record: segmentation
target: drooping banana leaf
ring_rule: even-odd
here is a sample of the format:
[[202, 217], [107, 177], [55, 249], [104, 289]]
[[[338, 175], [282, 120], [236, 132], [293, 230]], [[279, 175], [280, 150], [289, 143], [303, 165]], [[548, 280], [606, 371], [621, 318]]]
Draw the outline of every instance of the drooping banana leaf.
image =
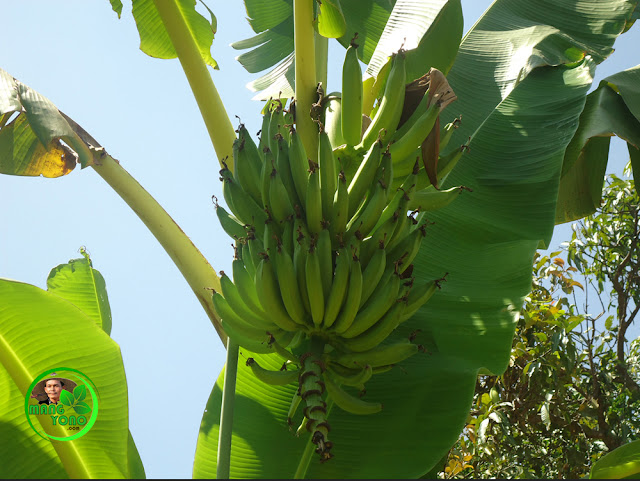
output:
[[[499, 0], [489, 9], [462, 42], [458, 56], [447, 78], [459, 99], [445, 113], [452, 118], [462, 114], [463, 122], [450, 145], [463, 145], [472, 136], [471, 148], [447, 179], [447, 184], [471, 187], [456, 202], [430, 216], [428, 233], [415, 264], [414, 274], [432, 279], [450, 273], [441, 291], [410, 320], [391, 335], [397, 340], [420, 328], [418, 341], [427, 347], [427, 354], [412, 357], [400, 367], [373, 377], [367, 384], [367, 399], [385, 404], [382, 413], [355, 417], [334, 406], [329, 417], [334, 458], [322, 464], [313, 457], [306, 473], [308, 478], [405, 478], [418, 477], [429, 471], [456, 440], [466, 420], [478, 371], [501, 373], [507, 367], [515, 323], [525, 295], [531, 290], [531, 260], [540, 240], [548, 240], [552, 236], [560, 176], [566, 148], [576, 132], [596, 65], [610, 55], [615, 38], [624, 31], [637, 2], [622, 0], [593, 1]], [[240, 362], [234, 418], [234, 434], [231, 465], [231, 477], [292, 477], [299, 467], [308, 438], [297, 438], [289, 432], [285, 418], [295, 386], [278, 387], [262, 385]], [[194, 467], [194, 477], [214, 477], [222, 379], [214, 387], [203, 418]], [[256, 356], [261, 364], [276, 370], [281, 360]]]
[[[1, 472], [4, 478], [145, 478], [144, 469], [134, 442], [128, 429], [128, 408], [126, 379], [119, 347], [105, 332], [105, 312], [108, 308], [106, 288], [94, 279], [103, 277], [90, 265], [90, 259], [86, 256], [81, 259], [75, 259], [52, 270], [49, 279], [53, 281], [48, 292], [31, 285], [0, 278], [0, 384], [3, 394], [0, 404], [0, 446]], [[95, 423], [85, 435], [72, 441], [51, 441], [36, 434], [28, 423], [25, 413], [25, 397], [30, 384], [39, 374], [56, 367], [68, 367], [79, 370], [90, 378], [98, 389], [99, 403], [99, 414]], [[70, 299], [79, 300], [77, 304], [70, 303]]]
[[[585, 108], [580, 118], [579, 128], [567, 149], [564, 160], [555, 223], [559, 224], [576, 220], [591, 214], [599, 207], [608, 159], [610, 136], [615, 135], [626, 141], [632, 161], [640, 155], [640, 65], [608, 77], [602, 81], [597, 89], [588, 96]], [[640, 181], [640, 165], [636, 162], [632, 162], [636, 186]]]

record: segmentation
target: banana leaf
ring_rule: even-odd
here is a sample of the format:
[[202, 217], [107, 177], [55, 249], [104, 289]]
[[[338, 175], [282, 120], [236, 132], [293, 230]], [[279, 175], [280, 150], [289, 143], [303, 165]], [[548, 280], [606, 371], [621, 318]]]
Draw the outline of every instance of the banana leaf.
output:
[[634, 161], [640, 154], [640, 65], [608, 77], [603, 80], [595, 91], [589, 94], [585, 108], [580, 118], [580, 125], [566, 152], [562, 172], [555, 223], [559, 224], [576, 220], [594, 213], [600, 205], [604, 177], [608, 159], [610, 137], [616, 135], [628, 143], [636, 187], [640, 181], [640, 166]]
[[[105, 331], [111, 327], [106, 289], [101, 274], [92, 267], [89, 257], [83, 252], [84, 257], [56, 267], [49, 274], [49, 291], [12, 280], [0, 279], [0, 339], [3, 345], [0, 351], [0, 384], [3, 394], [0, 404], [0, 456], [2, 462], [0, 473], [6, 479], [27, 478], [145, 478], [144, 469], [134, 441], [128, 429], [128, 411], [127, 386], [121, 354], [118, 346]], [[32, 380], [44, 372], [59, 367], [71, 367], [88, 376], [98, 389], [99, 403], [99, 415], [95, 423], [85, 435], [74, 440], [53, 442], [34, 433], [25, 414], [25, 397]]]
[[[339, 3], [346, 23], [346, 32], [336, 39], [346, 49], [357, 32], [358, 56], [369, 65], [368, 76], [375, 77], [389, 55], [397, 50], [406, 39], [405, 49], [412, 49], [407, 60], [409, 78], [414, 79], [427, 72], [431, 65], [447, 73], [453, 62], [462, 34], [463, 25], [459, 0], [441, 0], [430, 2], [411, 0], [386, 1], [378, 0]], [[258, 93], [253, 99], [265, 100], [280, 93], [284, 98], [293, 95], [295, 65], [293, 61], [293, 7], [285, 8], [293, 2], [278, 2], [273, 10], [265, 8], [261, 0], [245, 0], [249, 21], [257, 35], [249, 39], [234, 42], [231, 46], [237, 49], [254, 49], [239, 56], [238, 60], [248, 72], [255, 73], [269, 69], [270, 71], [247, 85], [250, 90]]]
[[[448, 185], [464, 185], [472, 189], [448, 207], [431, 215], [428, 233], [415, 264], [420, 276], [435, 278], [450, 273], [441, 291], [408, 322], [395, 331], [392, 339], [400, 339], [419, 329], [418, 341], [427, 347], [428, 354], [414, 356], [399, 367], [373, 377], [367, 384], [367, 399], [385, 404], [382, 413], [366, 416], [352, 416], [333, 406], [330, 416], [334, 458], [324, 463], [313, 457], [305, 474], [310, 478], [410, 478], [425, 475], [458, 438], [470, 408], [477, 372], [500, 374], [506, 369], [518, 312], [531, 286], [531, 260], [540, 241], [549, 241], [553, 231], [559, 185], [565, 151], [575, 135], [597, 64], [610, 55], [615, 38], [626, 30], [637, 2], [624, 0], [588, 1], [497, 0], [464, 39], [448, 79], [459, 100], [447, 110], [443, 123], [462, 113], [463, 122], [450, 145], [460, 145], [472, 138], [471, 148], [447, 179]], [[285, 419], [294, 386], [277, 387], [260, 384], [241, 363], [238, 367], [231, 477], [291, 477], [300, 470], [308, 436], [296, 438], [289, 430]], [[214, 477], [222, 377], [213, 388], [202, 422], [194, 466], [194, 477]], [[256, 356], [261, 364], [276, 369], [282, 360]]]

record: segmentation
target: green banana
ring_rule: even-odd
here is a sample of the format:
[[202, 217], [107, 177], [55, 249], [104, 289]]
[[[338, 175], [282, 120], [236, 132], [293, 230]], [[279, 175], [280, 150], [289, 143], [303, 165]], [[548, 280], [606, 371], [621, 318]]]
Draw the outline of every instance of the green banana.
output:
[[329, 219], [329, 226], [331, 233], [333, 239], [338, 235], [345, 232], [348, 219], [349, 200], [347, 186], [344, 171], [340, 171], [338, 175], [338, 183], [336, 192], [333, 199], [333, 205]]
[[305, 310], [309, 314], [311, 314], [311, 310], [307, 288], [306, 277], [306, 259], [309, 246], [303, 233], [296, 240], [294, 247], [294, 251], [293, 262], [296, 274], [296, 278], [298, 283], [302, 300]]
[[363, 285], [359, 307], [361, 308], [369, 298], [378, 285], [385, 271], [387, 259], [387, 254], [384, 248], [380, 247], [376, 251], [362, 273], [363, 281]]
[[242, 331], [238, 331], [226, 319], [222, 319], [221, 324], [224, 332], [240, 346], [245, 348], [254, 353], [261, 354], [271, 354], [275, 351], [269, 341], [269, 340], [273, 338], [266, 333], [263, 333], [263, 340], [257, 340], [248, 336]]
[[259, 299], [265, 311], [269, 314], [272, 321], [280, 328], [286, 331], [299, 331], [300, 325], [291, 319], [283, 303], [280, 293], [278, 281], [272, 264], [268, 256], [265, 255], [258, 266], [256, 272], [256, 287]]
[[396, 269], [399, 274], [402, 274], [412, 263], [420, 248], [421, 243], [426, 234], [424, 226], [422, 226], [412, 232], [403, 240], [390, 250], [388, 256], [387, 263], [393, 263], [397, 265]]
[[399, 322], [404, 322], [414, 315], [418, 310], [421, 307], [441, 288], [440, 283], [444, 281], [446, 277], [446, 273], [443, 278], [423, 282], [418, 285], [414, 283], [407, 296], [407, 306], [405, 311], [401, 317]]
[[360, 143], [362, 135], [363, 86], [362, 81], [362, 70], [357, 55], [357, 50], [358, 46], [355, 42], [357, 38], [357, 33], [347, 49], [343, 66], [342, 77], [342, 100], [341, 119], [342, 135], [348, 145], [354, 146]]
[[431, 211], [443, 208], [451, 203], [465, 190], [470, 191], [472, 190], [463, 186], [453, 187], [446, 190], [437, 190], [431, 186], [416, 192], [413, 195], [408, 203], [408, 209], [413, 210], [418, 209], [422, 212]]
[[307, 314], [303, 304], [292, 259], [290, 253], [278, 246], [275, 256], [275, 261], [276, 271], [282, 299], [287, 312], [291, 318], [297, 323], [303, 326], [307, 326]]
[[325, 222], [324, 227], [317, 237], [316, 249], [319, 261], [321, 277], [321, 285], [324, 295], [324, 299], [328, 298], [332, 283], [334, 265], [333, 260], [333, 256], [331, 238], [329, 230]]
[[[253, 225], [257, 233], [261, 234], [264, 230], [263, 225], [267, 218], [266, 214], [258, 204], [248, 195], [244, 191], [235, 180], [227, 175], [223, 175], [224, 181], [223, 185], [225, 198], [231, 209], [240, 222]], [[229, 172], [226, 167], [221, 170], [221, 174], [225, 171]]]
[[355, 387], [364, 385], [371, 377], [373, 373], [372, 366], [366, 363], [359, 366], [353, 364], [351, 368], [347, 368], [340, 364], [329, 363], [328, 366], [328, 370], [331, 376], [336, 382], [349, 386], [355, 386]]
[[257, 314], [263, 319], [268, 319], [268, 315], [264, 310], [259, 300], [254, 281], [252, 277], [245, 266], [248, 264], [247, 260], [233, 259], [232, 266], [233, 280], [239, 295], [249, 309]]
[[262, 155], [264, 160], [264, 154], [265, 148], [269, 148], [269, 127], [271, 116], [269, 110], [272, 101], [268, 101], [265, 106], [263, 110], [263, 116], [261, 129], [258, 134], [260, 135], [259, 139], [258, 150]]
[[380, 216], [383, 211], [387, 201], [387, 193], [386, 186], [379, 180], [373, 187], [366, 203], [362, 205], [361, 212], [356, 213], [347, 225], [347, 236], [353, 235], [355, 231], [359, 231], [362, 237], [367, 237], [379, 219]]
[[440, 105], [436, 102], [424, 112], [416, 122], [406, 133], [390, 146], [390, 151], [392, 158], [396, 161], [400, 161], [413, 153], [416, 148], [420, 146], [432, 129], [440, 112]]
[[359, 207], [364, 198], [366, 193], [370, 188], [373, 183], [377, 169], [380, 163], [382, 142], [377, 140], [369, 149], [363, 160], [350, 183], [348, 189], [349, 204], [348, 215], [351, 218]]
[[223, 271], [220, 271], [220, 279], [222, 294], [229, 306], [242, 320], [251, 325], [261, 329], [272, 329], [275, 327], [264, 311], [261, 306], [253, 310], [246, 304], [237, 287]]
[[309, 231], [315, 234], [319, 234], [322, 229], [322, 196], [320, 188], [320, 181], [318, 169], [318, 165], [309, 160], [310, 171], [307, 188], [305, 207], [306, 218]]
[[[233, 144], [233, 165], [234, 177], [240, 184], [243, 188], [256, 202], [260, 202], [260, 187], [259, 178], [261, 171], [261, 160], [256, 151], [247, 146], [248, 143], [247, 138], [251, 140], [248, 135], [243, 135], [243, 137], [236, 139]], [[238, 131], [246, 134], [246, 129], [241, 125]]]
[[276, 160], [277, 169], [281, 177], [290, 201], [293, 206], [298, 205], [303, 206], [297, 194], [292, 174], [289, 153], [289, 146], [286, 139], [279, 135], [278, 140], [278, 146]]
[[292, 125], [290, 132], [291, 142], [290, 140], [289, 157], [289, 162], [293, 181], [298, 198], [303, 204], [306, 200], [308, 179], [309, 175], [309, 164], [306, 152], [301, 140]]
[[261, 381], [267, 384], [279, 386], [286, 385], [295, 382], [298, 378], [299, 374], [298, 371], [292, 371], [286, 370], [274, 371], [263, 368], [251, 357], [246, 360], [246, 365], [250, 367], [254, 375]]
[[322, 214], [324, 219], [329, 219], [333, 208], [333, 202], [336, 191], [337, 174], [336, 171], [336, 163], [329, 138], [325, 130], [321, 125], [318, 144], [318, 162], [320, 174], [320, 184], [322, 207]]
[[214, 292], [212, 299], [215, 308], [220, 318], [226, 322], [235, 331], [239, 334], [249, 339], [251, 339], [257, 342], [264, 342], [269, 340], [268, 330], [269, 332], [278, 330], [277, 326], [273, 325], [271, 329], [261, 328], [250, 324], [233, 311], [226, 299], [218, 292]]
[[320, 264], [320, 258], [315, 239], [312, 239], [309, 251], [306, 258], [305, 271], [307, 291], [313, 322], [316, 326], [320, 326], [323, 320], [325, 303], [324, 296], [324, 292], [322, 284], [322, 276]]
[[279, 222], [282, 222], [286, 219], [294, 216], [294, 209], [291, 203], [290, 198], [282, 178], [278, 170], [273, 169], [270, 176], [269, 196], [270, 202], [270, 211], [274, 219]]
[[394, 304], [373, 326], [363, 333], [353, 338], [343, 340], [346, 347], [354, 352], [363, 352], [368, 351], [379, 345], [385, 339], [386, 339], [397, 326], [406, 306], [405, 302], [399, 301]]
[[341, 354], [336, 357], [331, 359], [331, 361], [350, 368], [367, 364], [374, 368], [382, 366], [396, 364], [408, 358], [417, 353], [419, 349], [417, 345], [407, 340], [390, 344], [378, 346], [370, 350], [364, 352], [346, 353]]
[[262, 205], [264, 209], [270, 212], [271, 210], [271, 205], [269, 191], [271, 184], [271, 178], [272, 172], [275, 168], [275, 160], [273, 152], [269, 148], [265, 148], [264, 153], [265, 160], [262, 167], [261, 174], [261, 193]]
[[345, 297], [347, 293], [350, 264], [350, 256], [347, 248], [343, 247], [339, 251], [336, 257], [336, 265], [330, 290], [327, 297], [324, 316], [323, 327], [326, 329], [332, 326], [336, 320], [339, 312], [344, 302]]
[[461, 122], [461, 116], [449, 123], [445, 125], [440, 135], [440, 141], [439, 145], [440, 151], [446, 148], [455, 131], [459, 126]]
[[[242, 260], [243, 266], [247, 273], [249, 278], [253, 284], [255, 277], [255, 267], [251, 253], [248, 241], [248, 237], [246, 237], [242, 240], [244, 241], [241, 248], [242, 256]], [[235, 272], [234, 277], [235, 279]]]
[[293, 218], [288, 218], [283, 222], [283, 226], [282, 238], [281, 240], [283, 249], [287, 252], [292, 254], [294, 250], [294, 244], [295, 240], [294, 227], [295, 222], [294, 222]]
[[224, 209], [217, 201], [216, 197], [212, 195], [218, 219], [224, 231], [232, 238], [236, 239], [244, 237], [246, 233], [244, 226], [237, 218]]
[[371, 327], [393, 306], [396, 301], [399, 290], [400, 290], [401, 280], [399, 276], [394, 274], [386, 283], [378, 285], [371, 298], [359, 311], [349, 329], [342, 333], [342, 337], [346, 339], [353, 338], [361, 334]]
[[280, 130], [284, 130], [284, 115], [281, 99], [277, 99], [272, 102], [271, 114], [270, 116], [268, 138], [268, 145], [271, 151], [275, 152], [277, 149], [277, 136], [278, 134], [282, 135]]
[[345, 144], [345, 142], [342, 131], [342, 121], [341, 92], [330, 92], [325, 98], [326, 102], [324, 112], [324, 126], [329, 137], [330, 143], [334, 149]]
[[[266, 253], [262, 240], [257, 238], [254, 230], [247, 231], [247, 243], [249, 250], [251, 259], [254, 266], [256, 270], [258, 265], [262, 258], [261, 253]], [[255, 278], [255, 271], [254, 273], [254, 280]]]
[[411, 173], [405, 179], [403, 183], [399, 186], [391, 199], [387, 204], [373, 230], [375, 232], [389, 219], [396, 215], [398, 208], [401, 212], [407, 212], [407, 203], [416, 185], [417, 177], [420, 165], [418, 160], [416, 159]]
[[382, 98], [376, 113], [356, 149], [367, 149], [379, 136], [382, 141], [391, 135], [395, 131], [401, 116], [404, 102], [406, 78], [405, 63], [405, 53], [401, 49], [394, 57]]
[[363, 279], [360, 261], [354, 253], [350, 265], [349, 286], [345, 301], [333, 326], [333, 330], [338, 334], [341, 334], [351, 326], [358, 311], [363, 285]]
[[325, 384], [328, 394], [338, 407], [349, 413], [360, 415], [373, 414], [380, 412], [384, 406], [380, 403], [368, 402], [353, 396], [345, 391], [333, 382], [328, 376], [324, 376]]
[[442, 183], [447, 176], [453, 169], [465, 152], [469, 150], [468, 143], [453, 150], [444, 156], [441, 156], [438, 161], [437, 168], [437, 175], [438, 183]]

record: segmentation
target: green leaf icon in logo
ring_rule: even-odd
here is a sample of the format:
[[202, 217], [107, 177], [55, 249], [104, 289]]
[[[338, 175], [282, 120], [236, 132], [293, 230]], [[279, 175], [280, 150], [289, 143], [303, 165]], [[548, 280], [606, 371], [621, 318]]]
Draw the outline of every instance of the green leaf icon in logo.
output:
[[82, 415], [91, 412], [91, 410], [90, 406], [86, 403], [82, 401], [80, 401], [73, 407], [76, 413]]
[[72, 406], [75, 400], [73, 395], [69, 392], [63, 389], [61, 392], [60, 397], [60, 401], [63, 405], [68, 406]]
[[84, 400], [86, 396], [86, 389], [85, 385], [78, 385], [74, 388], [73, 393], [73, 395], [75, 399], [75, 401], [79, 402]]

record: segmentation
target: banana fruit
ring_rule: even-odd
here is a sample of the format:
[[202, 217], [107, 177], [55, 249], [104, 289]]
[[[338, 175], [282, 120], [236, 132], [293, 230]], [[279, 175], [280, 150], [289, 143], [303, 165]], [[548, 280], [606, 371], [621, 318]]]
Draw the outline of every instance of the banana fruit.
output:
[[[323, 103], [323, 88], [318, 87], [319, 101], [312, 106], [287, 107], [284, 99], [270, 100], [265, 107], [260, 140], [256, 144], [241, 123], [233, 150], [233, 173], [224, 162], [221, 177], [225, 208], [215, 200], [217, 218], [226, 233], [234, 239], [233, 279], [221, 272], [220, 292], [213, 292], [213, 303], [227, 334], [241, 346], [257, 354], [273, 354], [286, 361], [280, 371], [266, 369], [251, 357], [245, 362], [259, 381], [275, 385], [298, 384], [288, 414], [289, 427], [299, 423], [298, 434], [308, 430], [322, 463], [332, 458], [327, 406], [330, 399], [340, 408], [352, 414], [374, 414], [384, 409], [381, 403], [366, 401], [352, 394], [354, 387], [362, 396], [371, 377], [388, 370], [421, 350], [410, 340], [389, 339], [398, 326], [416, 313], [439, 289], [444, 278], [428, 281], [416, 280], [413, 261], [427, 232], [425, 213], [448, 205], [468, 188], [455, 187], [440, 191], [433, 187], [419, 163], [421, 142], [438, 125], [441, 103], [428, 104], [426, 92], [407, 122], [398, 129], [405, 102], [406, 71], [404, 50], [393, 55], [387, 77], [376, 80], [382, 95], [373, 112], [368, 101], [363, 107], [363, 81], [354, 38], [345, 55], [341, 91]], [[305, 115], [315, 111], [318, 128], [317, 151], [307, 152], [295, 129], [295, 115]], [[451, 171], [468, 146], [464, 146], [441, 158], [437, 173], [442, 179]], [[443, 147], [451, 138], [459, 120], [446, 126], [441, 136]], [[363, 113], [372, 119], [363, 132]], [[327, 102], [334, 102], [335, 109], [326, 108]]]

